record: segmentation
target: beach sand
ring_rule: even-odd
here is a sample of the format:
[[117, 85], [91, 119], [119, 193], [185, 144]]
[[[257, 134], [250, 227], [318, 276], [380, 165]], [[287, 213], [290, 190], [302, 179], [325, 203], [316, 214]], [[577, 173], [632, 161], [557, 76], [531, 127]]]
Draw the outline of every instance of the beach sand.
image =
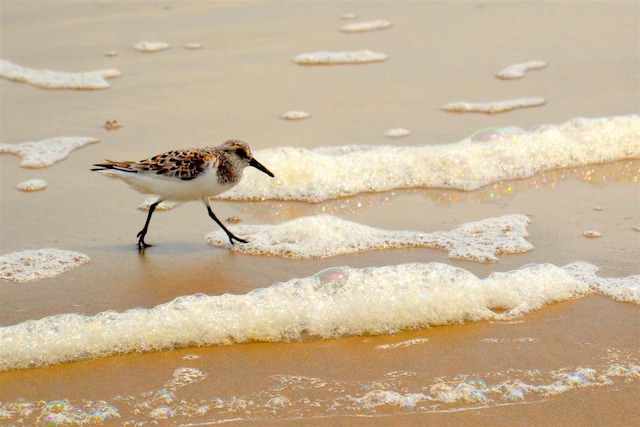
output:
[[[254, 150], [277, 146], [313, 147], [344, 144], [413, 145], [453, 143], [486, 127], [517, 126], [527, 129], [541, 123], [560, 124], [572, 118], [623, 115], [640, 111], [639, 6], [636, 2], [108, 2], [2, 2], [0, 6], [2, 57], [27, 67], [71, 71], [117, 68], [123, 76], [110, 79], [111, 88], [98, 91], [43, 90], [21, 83], [0, 79], [0, 143], [17, 143], [59, 136], [91, 136], [101, 141], [73, 152], [69, 158], [46, 169], [19, 169], [17, 156], [0, 156], [0, 254], [29, 249], [55, 247], [87, 253], [92, 263], [40, 282], [0, 284], [0, 326], [62, 313], [94, 314], [104, 311], [156, 306], [182, 295], [242, 293], [335, 266], [363, 267], [434, 261], [455, 265], [482, 277], [537, 262], [561, 266], [579, 259], [598, 265], [602, 277], [623, 277], [640, 272], [640, 195], [638, 189], [639, 159], [545, 172], [531, 178], [496, 184], [471, 193], [429, 189], [367, 194], [317, 204], [271, 201], [241, 202], [213, 201], [213, 209], [221, 219], [237, 214], [244, 223], [272, 223], [328, 211], [352, 221], [387, 229], [434, 231], [452, 229], [461, 223], [512, 213], [528, 214], [531, 253], [502, 256], [498, 265], [449, 260], [443, 251], [420, 249], [389, 250], [315, 260], [295, 260], [240, 255], [204, 244], [203, 237], [216, 228], [199, 202], [156, 213], [146, 240], [155, 246], [139, 256], [134, 243], [147, 214], [136, 209], [145, 197], [88, 169], [105, 158], [135, 160], [175, 148], [219, 144], [232, 137], [246, 140]], [[295, 375], [318, 378], [353, 395], [362, 394], [362, 384], [389, 381], [397, 371], [418, 373], [402, 382], [404, 389], [417, 391], [443, 377], [476, 376], [511, 370], [550, 372], [583, 366], [604, 367], [616, 358], [638, 361], [640, 309], [598, 295], [553, 305], [521, 317], [519, 322], [487, 322], [437, 327], [382, 336], [366, 336], [284, 343], [257, 343], [120, 356], [0, 374], [0, 401], [111, 400], [116, 396], [136, 396], [160, 389], [178, 367], [191, 366], [209, 374], [205, 380], [178, 390], [181, 400], [260, 396], [274, 387], [274, 375]], [[274, 413], [254, 421], [236, 421], [250, 425], [446, 425], [636, 425], [640, 384], [637, 379], [611, 385], [590, 387], [519, 404], [452, 406], [424, 414], [382, 407], [364, 417], [314, 409], [298, 420]], [[302, 52], [361, 49], [387, 53], [389, 60], [374, 64], [310, 67], [296, 65], [291, 59]], [[496, 115], [447, 113], [440, 108], [453, 101], [479, 102], [542, 95], [547, 104]], [[388, 19], [393, 27], [361, 34], [342, 34], [340, 14], [355, 12], [359, 20]], [[535, 59], [547, 61], [548, 68], [529, 72], [519, 81], [501, 81], [494, 76], [507, 65]], [[173, 48], [157, 53], [137, 53], [132, 44], [143, 40], [168, 42]], [[15, 185], [29, 178], [43, 178], [50, 186], [37, 194], [15, 191]], [[376, 346], [427, 337], [427, 343], [390, 351], [376, 351]], [[310, 112], [311, 118], [293, 122], [278, 117], [290, 109]], [[396, 126], [411, 130], [411, 136], [396, 140], [383, 137], [385, 131]], [[140, 416], [122, 405], [116, 425]], [[124, 127], [114, 131], [104, 130], [105, 121], [117, 119]], [[603, 237], [588, 239], [582, 232], [597, 229]], [[184, 43], [203, 43], [203, 49], [183, 49]]]

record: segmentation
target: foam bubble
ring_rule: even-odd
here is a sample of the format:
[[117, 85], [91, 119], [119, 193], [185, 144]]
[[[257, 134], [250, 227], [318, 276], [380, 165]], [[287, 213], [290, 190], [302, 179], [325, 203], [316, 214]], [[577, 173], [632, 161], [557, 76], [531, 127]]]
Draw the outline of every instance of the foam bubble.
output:
[[201, 49], [204, 47], [202, 43], [188, 43], [183, 45], [184, 48], [190, 50], [196, 50]]
[[391, 349], [402, 348], [425, 343], [429, 342], [429, 338], [417, 338], [415, 339], [407, 340], [396, 343], [379, 345], [374, 348], [377, 350], [386, 350]]
[[273, 255], [289, 258], [322, 258], [366, 251], [394, 248], [423, 247], [447, 250], [450, 258], [490, 263], [499, 261], [497, 254], [523, 253], [532, 250], [533, 246], [524, 239], [529, 236], [526, 230], [529, 220], [525, 215], [509, 215], [463, 224], [455, 230], [430, 233], [411, 231], [391, 231], [370, 227], [327, 215], [318, 215], [299, 218], [276, 225], [240, 225], [233, 227], [233, 233], [248, 239], [249, 243], [241, 245], [232, 245], [228, 243], [228, 238], [221, 229], [208, 234], [205, 239], [208, 244], [221, 247], [226, 247], [233, 251], [254, 255]]
[[[502, 273], [494, 273], [482, 280], [466, 270], [439, 263], [412, 263], [385, 267], [359, 269], [343, 267], [345, 276], [339, 280], [322, 281], [314, 276], [279, 283], [241, 295], [206, 296], [201, 294], [182, 297], [150, 309], [137, 308], [121, 313], [109, 311], [90, 316], [75, 314], [62, 314], [0, 328], [0, 370], [27, 368], [124, 353], [157, 351], [180, 347], [238, 343], [254, 341], [285, 341], [310, 336], [324, 338], [368, 334], [387, 334], [404, 330], [469, 321], [509, 319], [558, 301], [580, 297], [590, 291], [589, 284], [582, 282], [564, 269], [551, 265], [543, 265]], [[198, 372], [190, 371], [178, 378], [202, 379]]]
[[24, 82], [45, 89], [75, 89], [88, 90], [105, 89], [111, 87], [105, 79], [115, 77], [122, 75], [119, 71], [114, 69], [107, 69], [88, 72], [74, 73], [62, 72], [43, 69], [34, 69], [20, 66], [7, 60], [0, 60], [0, 77], [20, 82]]
[[279, 147], [257, 151], [255, 156], [275, 173], [275, 179], [265, 180], [258, 171], [247, 170], [240, 184], [218, 197], [229, 199], [263, 199], [297, 200], [316, 202], [364, 193], [389, 191], [401, 188], [446, 188], [471, 191], [502, 180], [525, 178], [542, 171], [640, 157], [639, 115], [594, 119], [575, 119], [561, 125], [547, 125], [522, 133], [513, 128], [507, 128], [499, 134], [490, 131], [496, 138], [477, 135], [454, 144], [414, 146], [342, 146], [322, 147], [311, 150], [295, 147]]
[[309, 53], [304, 53], [299, 55], [294, 58], [294, 62], [300, 65], [323, 65], [346, 64], [359, 64], [384, 61], [388, 58], [386, 54], [374, 52], [367, 50], [363, 50], [359, 51], [347, 51], [335, 52], [321, 51]]
[[387, 20], [374, 20], [370, 21], [353, 23], [343, 25], [340, 30], [347, 33], [353, 33], [371, 31], [377, 30], [384, 29], [391, 27], [391, 23]]
[[[207, 374], [196, 368], [180, 367], [174, 371], [171, 379], [165, 383], [164, 390], [173, 391], [179, 388], [192, 384], [197, 383], [203, 380], [207, 377]], [[167, 403], [170, 403], [172, 399], [169, 397]], [[156, 397], [153, 398], [156, 400]]]
[[454, 112], [478, 112], [490, 114], [500, 113], [510, 111], [517, 108], [522, 108], [538, 106], [545, 104], [546, 100], [544, 98], [536, 97], [524, 98], [502, 101], [497, 101], [482, 103], [457, 102], [449, 103], [442, 107], [442, 110]]
[[306, 112], [302, 111], [289, 111], [280, 115], [281, 118], [285, 120], [298, 120], [305, 119], [310, 117], [310, 114]]
[[19, 283], [30, 281], [34, 281], [55, 276], [63, 272], [73, 269], [90, 261], [89, 257], [81, 253], [58, 249], [41, 249], [37, 250], [29, 250], [11, 253], [0, 256], [0, 281], [11, 281]]
[[[256, 391], [224, 398], [194, 393], [169, 392], [165, 390], [147, 390], [126, 396], [117, 395], [111, 399], [114, 403], [84, 399], [69, 399], [49, 401], [31, 401], [21, 398], [14, 401], [0, 402], [0, 419], [11, 425], [53, 425], [57, 423], [67, 426], [101, 424], [112, 418], [124, 417], [126, 421], [119, 423], [126, 426], [156, 424], [159, 420], [172, 419], [172, 424], [191, 425], [211, 425], [241, 420], [262, 424], [267, 420], [297, 420], [298, 424], [332, 415], [346, 417], [363, 416], [377, 418], [397, 414], [413, 414], [494, 408], [504, 405], [543, 402], [580, 389], [589, 389], [594, 392], [596, 387], [622, 387], [639, 378], [640, 368], [633, 357], [625, 357], [633, 360], [589, 367], [567, 367], [553, 371], [546, 370], [524, 371], [513, 369], [483, 373], [482, 377], [465, 374], [433, 377], [422, 372], [398, 371], [384, 373], [381, 378], [371, 379], [365, 382], [294, 375], [273, 375]], [[213, 378], [210, 383], [204, 384], [201, 390], [209, 390], [216, 385]]]
[[535, 60], [533, 61], [529, 61], [527, 62], [514, 64], [507, 67], [498, 73], [496, 77], [503, 79], [519, 79], [523, 77], [526, 71], [540, 69], [544, 68], [548, 65], [543, 61]]
[[407, 130], [403, 128], [392, 128], [385, 132], [384, 135], [386, 137], [398, 138], [403, 137], [410, 135], [410, 131]]
[[491, 127], [489, 128], [481, 129], [470, 136], [468, 139], [474, 142], [482, 142], [505, 141], [509, 141], [518, 136], [526, 133], [526, 131], [518, 127]]
[[46, 181], [39, 179], [31, 179], [20, 183], [16, 185], [16, 189], [21, 191], [28, 192], [40, 191], [46, 189], [48, 185]]
[[[11, 404], [6, 418], [0, 418], [1, 419], [12, 419], [12, 415], [19, 417], [31, 417], [37, 414], [37, 424], [44, 426], [58, 426], [85, 425], [89, 424], [94, 425], [101, 425], [106, 421], [111, 419], [120, 417], [118, 410], [114, 406], [103, 401], [95, 402], [89, 402], [81, 407], [72, 404], [67, 399], [47, 402], [42, 401], [37, 404], [31, 404], [21, 401]], [[17, 423], [22, 424], [22, 419], [20, 418]]]
[[135, 50], [146, 53], [151, 53], [156, 52], [168, 49], [172, 46], [170, 44], [163, 42], [156, 42], [142, 41], [137, 43], [133, 46]]
[[588, 284], [594, 292], [600, 294], [611, 297], [615, 300], [632, 303], [640, 305], [640, 275], [634, 275], [626, 277], [616, 278], [601, 278], [596, 275], [599, 268], [591, 264], [584, 262], [575, 262], [565, 267], [565, 270], [578, 280]]
[[116, 130], [123, 126], [124, 125], [120, 124], [118, 120], [112, 119], [114, 120], [107, 120], [105, 123], [104, 128], [109, 131]]
[[[169, 210], [181, 204], [177, 202], [167, 201], [162, 201], [156, 206], [156, 210]], [[150, 206], [158, 200], [158, 196], [152, 196], [145, 199], [138, 207], [138, 209], [143, 210], [149, 210]]]
[[20, 166], [26, 168], [44, 168], [63, 160], [70, 155], [71, 152], [86, 145], [98, 142], [98, 139], [87, 137], [56, 137], [42, 140], [35, 142], [27, 142], [16, 144], [0, 144], [0, 154], [12, 154], [20, 156], [22, 159]]

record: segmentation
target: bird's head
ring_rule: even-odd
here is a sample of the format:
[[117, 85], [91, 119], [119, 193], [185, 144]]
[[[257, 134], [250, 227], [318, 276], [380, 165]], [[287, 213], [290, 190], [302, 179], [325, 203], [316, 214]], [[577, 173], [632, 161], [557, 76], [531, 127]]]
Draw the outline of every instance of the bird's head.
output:
[[245, 142], [238, 140], [229, 140], [219, 147], [221, 151], [225, 153], [228, 158], [235, 162], [239, 162], [244, 166], [251, 166], [274, 178], [274, 174], [270, 171], [253, 157], [250, 147]]

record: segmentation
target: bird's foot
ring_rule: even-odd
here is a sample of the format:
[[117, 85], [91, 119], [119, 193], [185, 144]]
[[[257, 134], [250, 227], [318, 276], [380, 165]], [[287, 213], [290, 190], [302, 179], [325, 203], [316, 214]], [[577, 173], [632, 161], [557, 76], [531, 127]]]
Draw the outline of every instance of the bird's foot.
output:
[[228, 236], [229, 240], [232, 245], [234, 245], [234, 240], [235, 240], [241, 243], [248, 243], [248, 240], [243, 239], [239, 238], [231, 233], [229, 231]]
[[146, 233], [144, 229], [137, 234], [138, 239], [139, 237], [138, 244], [138, 249], [140, 253], [144, 252], [146, 248], [151, 246], [153, 245], [147, 244], [144, 240]]

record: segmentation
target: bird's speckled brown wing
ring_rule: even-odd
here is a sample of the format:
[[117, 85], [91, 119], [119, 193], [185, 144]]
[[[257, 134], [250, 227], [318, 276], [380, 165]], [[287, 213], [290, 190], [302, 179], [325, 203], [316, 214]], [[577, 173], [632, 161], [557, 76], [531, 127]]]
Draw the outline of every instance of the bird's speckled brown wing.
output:
[[215, 162], [216, 156], [211, 151], [197, 150], [175, 150], [157, 155], [150, 158], [129, 164], [128, 168], [133, 169], [139, 172], [153, 173], [170, 178], [178, 178], [182, 180], [192, 180], [211, 166], [211, 162]]

